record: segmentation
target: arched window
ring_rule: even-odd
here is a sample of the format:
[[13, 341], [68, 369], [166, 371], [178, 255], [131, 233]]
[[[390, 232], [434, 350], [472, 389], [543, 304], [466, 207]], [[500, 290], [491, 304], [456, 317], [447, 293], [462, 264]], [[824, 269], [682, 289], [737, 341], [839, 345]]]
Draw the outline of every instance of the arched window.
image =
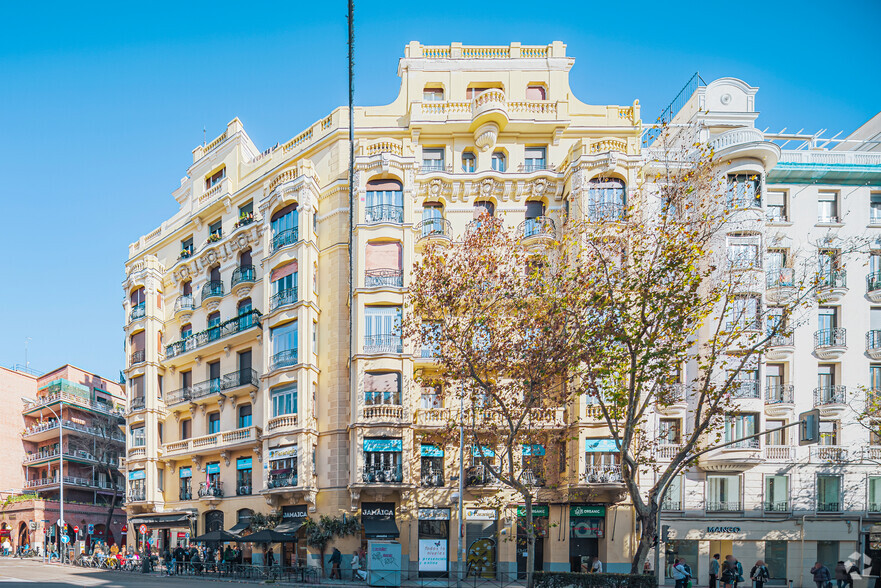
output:
[[426, 237], [430, 235], [446, 235], [446, 226], [443, 215], [443, 207], [440, 203], [434, 202], [428, 202], [423, 205], [422, 224], [421, 222], [422, 232], [422, 237]]
[[271, 273], [270, 278], [271, 286], [270, 311], [282, 306], [293, 304], [298, 301], [298, 260], [294, 260], [275, 269]]
[[596, 222], [615, 220], [620, 220], [624, 218], [626, 207], [626, 186], [622, 180], [615, 178], [594, 178], [589, 181], [587, 212], [589, 220]]
[[224, 513], [218, 510], [206, 511], [204, 515], [205, 527], [205, 531], [206, 533], [223, 529], [224, 523]]
[[365, 222], [370, 223], [388, 222], [403, 223], [403, 202], [402, 183], [396, 180], [379, 179], [367, 182], [367, 189], [365, 209]]

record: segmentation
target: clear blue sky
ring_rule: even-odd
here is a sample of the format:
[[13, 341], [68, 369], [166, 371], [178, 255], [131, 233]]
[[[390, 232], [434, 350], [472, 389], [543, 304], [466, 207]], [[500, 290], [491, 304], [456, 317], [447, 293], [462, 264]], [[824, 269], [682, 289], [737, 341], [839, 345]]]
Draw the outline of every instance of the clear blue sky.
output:
[[[3, 255], [0, 259], [0, 364], [24, 363], [24, 337], [31, 337], [29, 356], [32, 367], [47, 371], [67, 361], [114, 379], [124, 364], [121, 278], [128, 244], [174, 213], [177, 206], [170, 194], [191, 162], [190, 150], [202, 140], [203, 125], [210, 139], [222, 132], [229, 120], [238, 115], [260, 150], [287, 140], [346, 100], [345, 1], [283, 2], [178, 1], [174, 2], [5, 3], [0, 27], [0, 194], [5, 210], [0, 228]], [[766, 2], [749, 6], [707, 2], [428, 2], [356, 1], [357, 104], [389, 103], [397, 94], [396, 63], [410, 39], [427, 43], [506, 44], [514, 40], [536, 45], [562, 39], [576, 60], [570, 81], [578, 98], [589, 103], [642, 104], [644, 120], [653, 120], [696, 70], [707, 80], [732, 75], [759, 87], [760, 127], [850, 132], [881, 109], [881, 51], [877, 38], [881, 7], [878, 0], [830, 2]]]

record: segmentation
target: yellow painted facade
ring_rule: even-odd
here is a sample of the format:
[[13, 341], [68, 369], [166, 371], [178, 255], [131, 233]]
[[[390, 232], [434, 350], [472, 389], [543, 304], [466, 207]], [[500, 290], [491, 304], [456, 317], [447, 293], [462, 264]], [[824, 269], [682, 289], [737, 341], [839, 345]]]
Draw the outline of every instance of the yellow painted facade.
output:
[[[424, 475], [418, 433], [442, 422], [449, 407], [439, 407], [415, 385], [414, 370], [430, 366], [431, 358], [386, 328], [403, 304], [412, 265], [427, 240], [459, 238], [477, 211], [487, 208], [528, 237], [559, 229], [561, 214], [600, 178], [624, 194], [636, 181], [641, 126], [638, 102], [625, 106], [588, 105], [572, 95], [568, 76], [574, 62], [560, 41], [546, 46], [425, 46], [412, 41], [399, 64], [400, 94], [389, 106], [355, 108], [355, 200], [349, 208], [347, 108], [338, 108], [286, 143], [261, 152], [236, 118], [216, 140], [193, 149], [193, 162], [174, 194], [181, 211], [130, 246], [124, 289], [130, 404], [127, 414], [128, 517], [133, 531], [143, 523], [160, 545], [179, 542], [187, 531], [199, 534], [213, 526], [232, 527], [249, 513], [299, 506], [315, 514], [361, 516], [364, 505], [377, 512], [393, 508], [406, 568], [418, 573], [420, 528], [447, 529], [449, 561], [456, 562], [458, 520], [453, 496], [458, 468], [457, 451], [446, 448], [441, 475]], [[610, 571], [626, 571], [635, 539], [633, 520], [613, 463], [586, 449], [587, 440], [606, 437], [590, 406], [578, 404], [564, 411], [576, 440], [567, 448], [566, 468], [554, 489], [539, 489], [537, 502], [549, 508], [540, 566], [553, 571], [580, 567], [580, 555], [599, 555]], [[498, 574], [516, 570], [516, 497], [493, 485], [472, 484], [466, 490], [466, 542], [483, 533], [495, 535]], [[487, 497], [501, 495], [504, 507], [493, 512], [478, 511]], [[572, 543], [573, 525], [584, 523], [581, 535], [603, 535]], [[352, 312], [349, 307], [349, 229], [351, 215]], [[572, 506], [584, 505], [593, 516], [574, 520]], [[344, 553], [361, 543], [352, 537], [337, 543]], [[419, 518], [446, 518], [447, 523], [418, 525]], [[250, 459], [250, 482], [243, 477]]]

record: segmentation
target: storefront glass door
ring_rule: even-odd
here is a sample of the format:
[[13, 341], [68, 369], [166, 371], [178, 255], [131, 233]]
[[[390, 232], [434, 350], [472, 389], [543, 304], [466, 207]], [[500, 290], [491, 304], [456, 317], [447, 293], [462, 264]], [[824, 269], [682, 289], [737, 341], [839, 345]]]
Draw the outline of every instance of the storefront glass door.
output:
[[770, 576], [769, 584], [786, 584], [787, 574], [786, 561], [787, 563], [787, 541], [765, 541], [765, 556], [764, 560], [768, 569]]

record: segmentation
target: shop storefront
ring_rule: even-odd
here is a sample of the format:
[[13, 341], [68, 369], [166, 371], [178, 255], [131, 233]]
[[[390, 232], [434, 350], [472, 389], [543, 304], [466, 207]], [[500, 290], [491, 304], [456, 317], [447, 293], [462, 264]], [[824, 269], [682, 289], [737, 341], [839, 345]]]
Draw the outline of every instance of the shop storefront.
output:
[[[153, 547], [162, 550], [167, 546], [171, 549], [178, 545], [186, 546], [192, 534], [193, 529], [191, 528], [193, 513], [184, 512], [153, 514], [136, 515], [129, 519], [127, 526], [123, 528], [123, 537], [128, 536], [127, 531], [129, 527], [134, 530], [131, 535], [133, 541], [139, 541], [146, 539], [153, 538]], [[141, 525], [146, 526], [146, 535], [141, 535], [138, 531]]]
[[605, 536], [605, 505], [571, 505], [570, 509], [569, 526], [569, 552], [570, 572], [584, 572], [589, 571], [591, 558], [599, 556], [599, 540]]
[[291, 566], [301, 565], [306, 566], [307, 554], [304, 535], [300, 530], [308, 515], [308, 507], [305, 505], [290, 505], [282, 507], [282, 521], [274, 530], [278, 532], [287, 533], [296, 536], [297, 540], [295, 543], [285, 543], [282, 547], [282, 561]]
[[390, 540], [394, 540], [398, 539], [400, 533], [395, 520], [395, 504], [391, 502], [363, 502], [361, 517], [364, 547], [366, 548], [366, 541], [374, 539]]
[[466, 570], [469, 576], [488, 578], [496, 578], [498, 560], [498, 539], [499, 535], [497, 510], [491, 509], [475, 509], [466, 509], [465, 520]]
[[418, 572], [420, 577], [446, 577], [449, 571], [449, 540], [451, 512], [449, 508], [419, 508], [418, 515]]
[[[534, 542], [534, 571], [542, 571], [544, 567], [544, 543], [548, 533], [549, 511], [549, 505], [533, 505], [532, 509]], [[525, 578], [527, 569], [527, 556], [528, 552], [526, 508], [522, 506], [517, 506], [517, 536], [516, 559], [518, 578]]]

